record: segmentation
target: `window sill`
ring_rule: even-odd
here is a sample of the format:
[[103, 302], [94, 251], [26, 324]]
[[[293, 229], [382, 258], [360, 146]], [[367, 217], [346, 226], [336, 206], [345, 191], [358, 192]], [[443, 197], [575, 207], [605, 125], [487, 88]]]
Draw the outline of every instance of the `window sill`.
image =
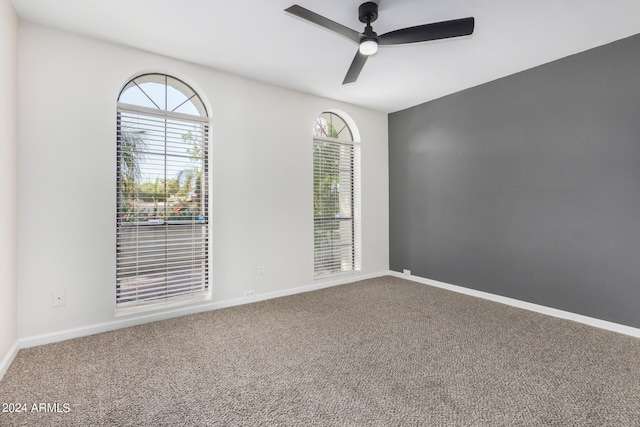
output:
[[120, 307], [116, 306], [115, 311], [116, 317], [125, 316], [136, 314], [152, 312], [162, 312], [169, 311], [176, 308], [181, 308], [193, 304], [201, 303], [212, 299], [211, 291], [205, 291], [207, 292], [197, 294], [180, 296], [162, 300], [158, 300], [146, 302], [142, 302], [134, 303]]
[[345, 276], [353, 274], [358, 273], [361, 271], [359, 270], [351, 270], [347, 271], [342, 271], [331, 273], [322, 273], [319, 275], [314, 274], [314, 280], [332, 279], [338, 277]]

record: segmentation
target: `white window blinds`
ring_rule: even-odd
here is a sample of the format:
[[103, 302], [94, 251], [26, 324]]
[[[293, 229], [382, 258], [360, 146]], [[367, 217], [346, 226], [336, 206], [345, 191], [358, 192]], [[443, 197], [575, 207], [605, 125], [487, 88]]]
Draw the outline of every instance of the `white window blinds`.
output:
[[117, 273], [116, 302], [118, 307], [146, 304], [163, 300], [203, 295], [208, 289], [208, 152], [208, 118], [119, 102], [117, 117]]
[[[314, 271], [316, 278], [360, 269], [359, 210], [359, 146], [352, 142], [350, 132], [347, 140], [330, 136], [340, 136], [339, 129], [332, 129], [340, 118], [330, 117], [326, 120], [322, 120], [324, 126], [329, 128], [328, 137], [320, 138], [316, 136], [313, 143], [314, 159]], [[316, 135], [320, 134], [316, 125]], [[321, 119], [329, 113], [324, 113]]]

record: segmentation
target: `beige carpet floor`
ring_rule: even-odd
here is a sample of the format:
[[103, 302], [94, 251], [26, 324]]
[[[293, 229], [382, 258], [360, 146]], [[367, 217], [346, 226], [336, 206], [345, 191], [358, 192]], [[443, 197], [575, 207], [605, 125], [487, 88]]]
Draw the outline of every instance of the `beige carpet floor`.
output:
[[[627, 426], [640, 425], [640, 339], [634, 338], [391, 277], [383, 277], [342, 286], [178, 318], [42, 346], [21, 350], [0, 384], [0, 403], [26, 403], [27, 413], [0, 413], [0, 425], [129, 426], [181, 426], [202, 425], [273, 426], [277, 425], [400, 426], [408, 425], [443, 426]], [[32, 411], [34, 403], [52, 404], [46, 411]]]

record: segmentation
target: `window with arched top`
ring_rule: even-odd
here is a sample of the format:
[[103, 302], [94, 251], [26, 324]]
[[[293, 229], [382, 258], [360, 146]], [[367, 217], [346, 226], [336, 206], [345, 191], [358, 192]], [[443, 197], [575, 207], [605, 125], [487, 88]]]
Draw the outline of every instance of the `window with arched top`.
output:
[[317, 279], [340, 273], [360, 270], [360, 175], [359, 171], [360, 145], [354, 141], [353, 133], [343, 118], [332, 112], [325, 112], [316, 118], [313, 128], [313, 168], [314, 228], [314, 274]]
[[119, 93], [117, 105], [117, 267], [116, 304], [118, 308], [202, 296], [208, 293], [208, 248], [209, 232], [208, 209], [208, 158], [209, 120], [206, 107], [201, 98], [189, 85], [174, 77], [158, 73], [142, 74], [129, 81]]

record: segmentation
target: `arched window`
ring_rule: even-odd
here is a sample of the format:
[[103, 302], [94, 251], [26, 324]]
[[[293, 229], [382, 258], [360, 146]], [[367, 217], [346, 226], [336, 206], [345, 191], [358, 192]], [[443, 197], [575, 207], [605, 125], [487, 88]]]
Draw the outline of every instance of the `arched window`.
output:
[[353, 133], [343, 118], [333, 112], [325, 112], [315, 119], [313, 130], [314, 204], [314, 272], [316, 279], [339, 273], [360, 270], [360, 220], [359, 197], [360, 193], [359, 154], [360, 145], [353, 140]]
[[171, 76], [153, 73], [141, 75], [128, 82], [119, 94], [117, 108], [117, 272], [116, 303], [118, 308], [155, 302], [205, 295], [208, 291], [208, 137], [209, 120], [206, 108], [201, 98], [189, 85]]

